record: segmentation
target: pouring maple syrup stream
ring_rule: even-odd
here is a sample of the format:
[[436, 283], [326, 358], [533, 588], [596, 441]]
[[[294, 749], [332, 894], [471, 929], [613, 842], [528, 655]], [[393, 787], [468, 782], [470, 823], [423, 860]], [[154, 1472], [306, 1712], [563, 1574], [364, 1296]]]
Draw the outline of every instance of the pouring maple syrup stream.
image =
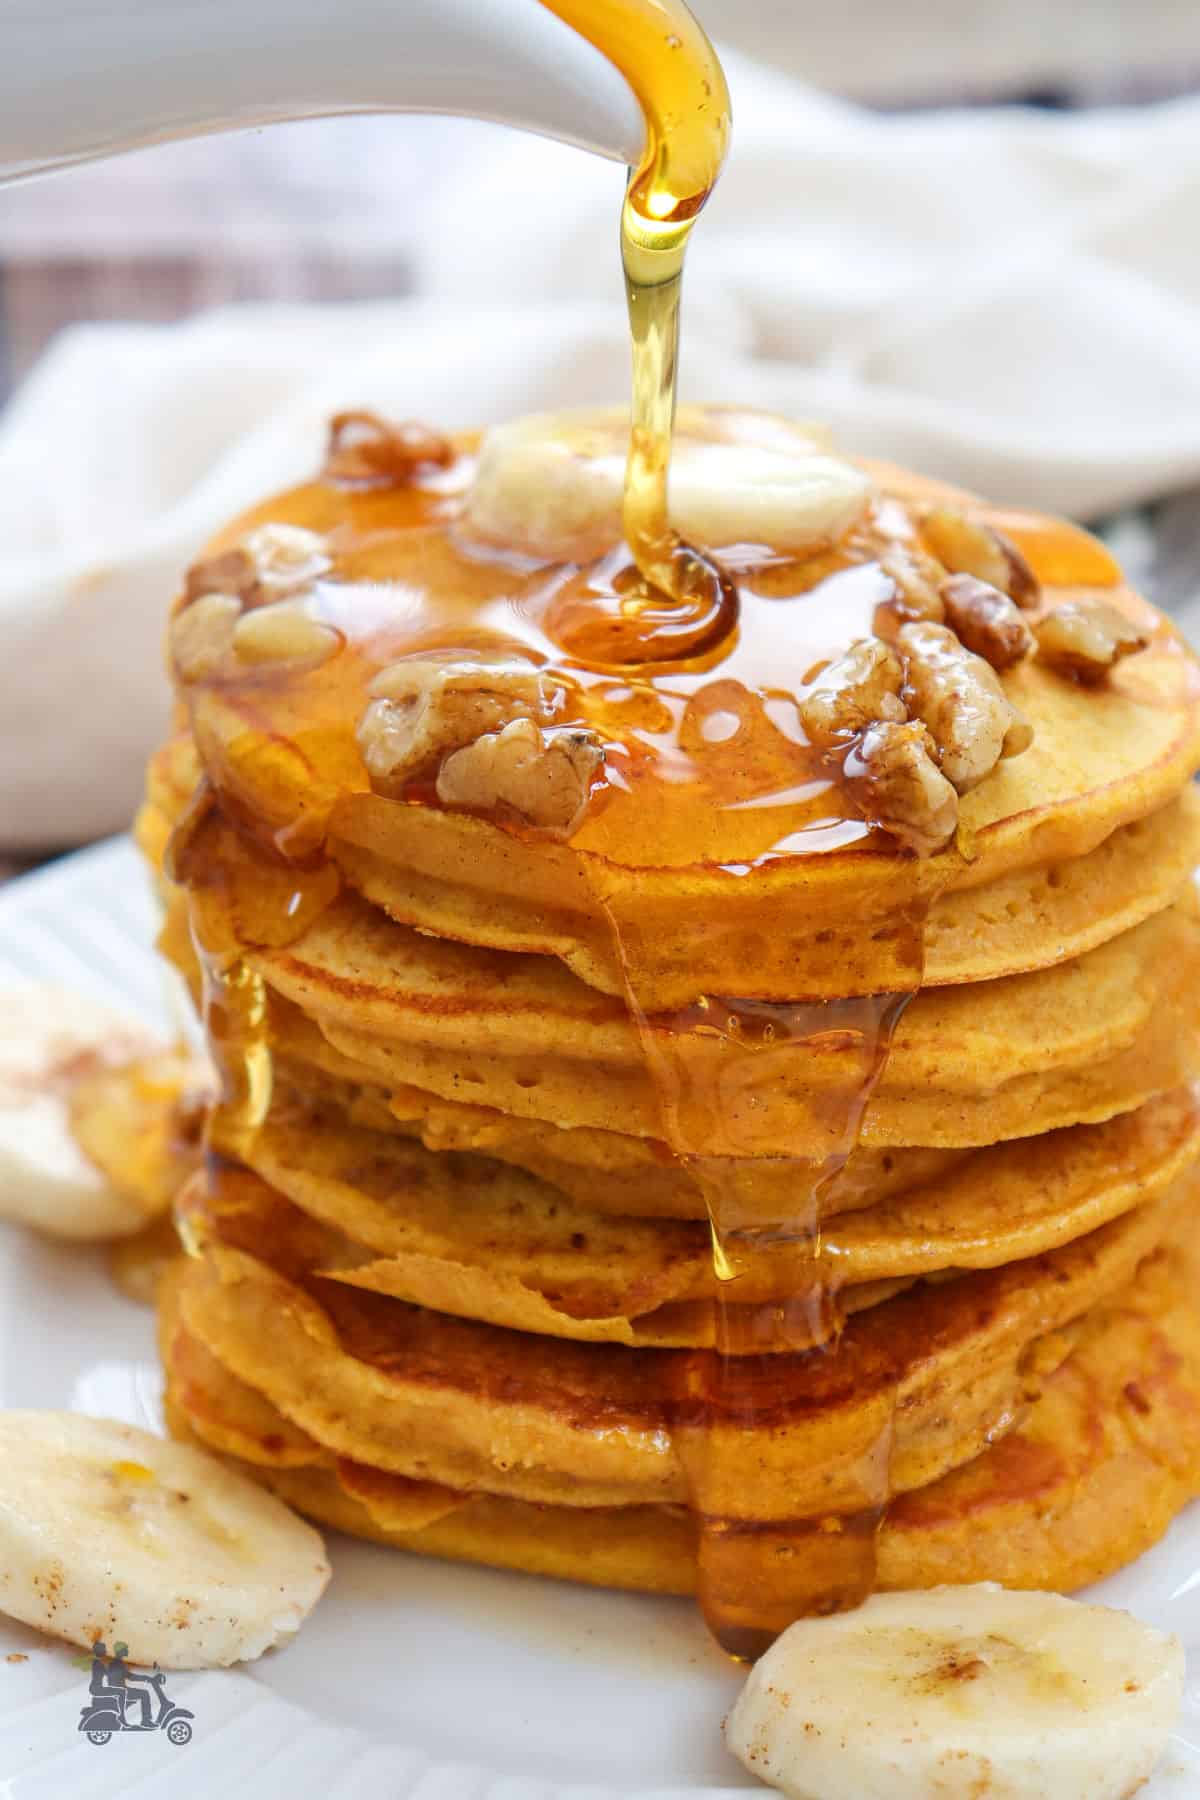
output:
[[684, 259], [693, 225], [720, 175], [730, 137], [730, 101], [723, 71], [708, 37], [680, 0], [542, 0], [545, 5], [595, 45], [627, 79], [645, 115], [646, 142], [640, 164], [630, 172], [621, 215], [621, 252], [632, 341], [632, 415], [623, 507], [625, 537], [637, 568], [620, 586], [619, 605], [630, 630], [621, 637], [625, 661], [649, 662], [700, 651], [727, 635], [736, 626], [736, 593], [712, 558], [682, 540], [668, 519], [668, 474], [676, 400], [680, 302]]

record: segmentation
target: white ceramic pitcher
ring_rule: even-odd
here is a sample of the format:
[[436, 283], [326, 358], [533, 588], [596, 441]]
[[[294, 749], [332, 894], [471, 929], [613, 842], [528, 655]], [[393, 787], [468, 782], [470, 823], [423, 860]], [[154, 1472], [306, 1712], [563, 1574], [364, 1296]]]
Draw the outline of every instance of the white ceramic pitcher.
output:
[[642, 116], [628, 84], [595, 49], [536, 0], [0, 0], [0, 181], [161, 141], [303, 117], [363, 112], [410, 111], [453, 113], [510, 123], [630, 163], [637, 161], [643, 141]]

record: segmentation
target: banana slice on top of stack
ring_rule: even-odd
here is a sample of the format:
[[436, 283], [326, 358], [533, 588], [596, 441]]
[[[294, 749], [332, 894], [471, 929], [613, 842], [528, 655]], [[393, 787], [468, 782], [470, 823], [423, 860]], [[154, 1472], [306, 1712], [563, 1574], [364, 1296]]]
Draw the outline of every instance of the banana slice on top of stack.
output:
[[[733, 545], [769, 544], [775, 553], [793, 554], [835, 539], [859, 517], [872, 490], [868, 476], [833, 451], [828, 433], [820, 427], [717, 408], [684, 407], [678, 413], [670, 470], [671, 521], [686, 538], [718, 550]], [[533, 556], [585, 561], [600, 555], [620, 540], [629, 413], [615, 408], [525, 416], [486, 433], [464, 515], [465, 530], [479, 539]]]

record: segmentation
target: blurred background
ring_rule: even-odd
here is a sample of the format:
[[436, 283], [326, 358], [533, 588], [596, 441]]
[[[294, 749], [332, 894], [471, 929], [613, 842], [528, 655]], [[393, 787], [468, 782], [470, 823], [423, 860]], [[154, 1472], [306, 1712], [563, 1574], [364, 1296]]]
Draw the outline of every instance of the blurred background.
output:
[[[0, 189], [0, 401], [12, 394], [62, 328], [83, 321], [174, 322], [214, 307], [245, 302], [389, 301], [430, 291], [447, 303], [478, 303], [486, 255], [461, 257], [457, 268], [430, 256], [445, 195], [470, 193], [472, 181], [509, 155], [508, 133], [464, 121], [405, 117], [312, 121], [172, 145]], [[826, 0], [702, 0], [697, 10], [717, 42], [803, 84], [855, 103], [867, 118], [925, 117], [940, 108], [1032, 109], [1042, 116], [1106, 119], [1104, 145], [1091, 166], [1121, 185], [1122, 117], [1134, 139], [1147, 117], [1200, 90], [1200, 22], [1192, 0]], [[1101, 508], [1101, 522], [1140, 581], [1165, 603], [1185, 613], [1200, 585], [1200, 509], [1185, 458], [1165, 459], [1161, 492], [1138, 492], [1135, 504]], [[90, 833], [72, 820], [66, 841], [24, 843], [28, 822], [6, 822], [0, 801], [0, 875], [8, 875]], [[1170, 281], [1200, 290], [1200, 244], [1181, 243], [1178, 211], [1154, 218], [1159, 194], [1146, 199], [1145, 228], [1171, 240], [1184, 272]], [[604, 272], [604, 296], [612, 298], [616, 249]], [[585, 265], [572, 291], [587, 294], [592, 275]], [[962, 175], [949, 157], [944, 180], [951, 189]], [[925, 224], [918, 211], [909, 228], [919, 238]], [[933, 433], [933, 465], [946, 441]], [[112, 828], [102, 809], [95, 829]]]
[[[10, 389], [60, 326], [82, 318], [177, 319], [199, 308], [231, 301], [393, 297], [413, 289], [413, 244], [442, 187], [470, 156], [486, 155], [490, 132], [467, 122], [411, 118], [315, 121], [169, 146], [0, 190], [0, 382]], [[954, 104], [1025, 103], [1054, 108], [1143, 105], [1200, 88], [1200, 20], [1192, 0], [775, 0], [703, 0], [694, 8], [718, 41], [831, 93], [889, 110]]]

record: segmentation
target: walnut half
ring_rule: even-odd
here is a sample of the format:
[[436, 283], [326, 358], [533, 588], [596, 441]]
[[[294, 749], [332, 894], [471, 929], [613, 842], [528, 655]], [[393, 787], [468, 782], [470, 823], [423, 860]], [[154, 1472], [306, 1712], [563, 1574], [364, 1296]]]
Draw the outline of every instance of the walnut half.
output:
[[925, 619], [939, 624], [945, 619], [944, 605], [939, 589], [946, 572], [935, 560], [923, 552], [907, 546], [897, 546], [881, 558], [880, 567], [892, 584], [892, 596], [877, 605], [873, 621], [876, 634], [891, 643], [904, 624]]
[[1022, 609], [1035, 608], [1040, 598], [1039, 583], [1025, 558], [1013, 543], [995, 528], [951, 507], [933, 508], [920, 523], [921, 536], [930, 549], [949, 572], [971, 575], [1006, 594]]
[[1006, 669], [1031, 654], [1035, 647], [1035, 638], [1015, 602], [999, 589], [971, 575], [961, 574], [949, 577], [942, 583], [940, 591], [946, 619], [966, 649], [980, 656], [996, 670]]
[[529, 664], [403, 659], [384, 668], [369, 685], [372, 698], [358, 727], [358, 739], [373, 785], [381, 792], [395, 794], [420, 777], [435, 774], [443, 758], [520, 719], [550, 726], [561, 714], [565, 691]]
[[188, 571], [184, 588], [188, 600], [212, 592], [230, 594], [245, 603], [271, 601], [296, 593], [330, 571], [333, 563], [324, 537], [306, 528], [283, 523], [268, 523], [250, 530], [236, 548], [201, 560]]
[[437, 797], [447, 806], [490, 812], [505, 807], [533, 824], [568, 836], [580, 822], [590, 796], [592, 780], [604, 762], [604, 751], [596, 734], [584, 727], [541, 728], [530, 718], [521, 718], [450, 754], [443, 763], [436, 782]]
[[591, 784], [605, 757], [600, 737], [588, 727], [560, 724], [566, 701], [566, 689], [529, 664], [422, 660], [401, 660], [383, 669], [371, 684], [372, 698], [359, 725], [358, 739], [373, 786], [384, 794], [399, 795], [415, 780], [430, 779], [442, 804], [482, 812], [508, 811], [533, 824], [568, 836], [579, 822], [590, 798]]
[[897, 652], [877, 637], [868, 637], [859, 640], [824, 669], [798, 704], [799, 718], [811, 745], [822, 751], [834, 748], [868, 725], [883, 720], [902, 721], [906, 715], [900, 692], [905, 674]]
[[454, 447], [445, 436], [423, 425], [410, 421], [393, 423], [366, 409], [339, 413], [331, 419], [327, 449], [320, 477], [328, 483], [355, 488], [394, 487], [409, 485], [423, 469], [448, 466], [454, 459]]
[[176, 674], [183, 683], [204, 681], [215, 675], [231, 649], [236, 626], [242, 614], [241, 602], [232, 595], [220, 592], [202, 592], [182, 608], [173, 618], [169, 632], [170, 657]]
[[256, 666], [274, 666], [284, 664], [314, 668], [329, 660], [341, 648], [342, 636], [335, 628], [312, 616], [307, 607], [311, 603], [297, 597], [250, 609], [237, 619], [232, 635], [233, 650], [240, 663]]
[[1027, 748], [1032, 736], [1031, 729], [1007, 697], [993, 668], [980, 657], [965, 648], [949, 628], [929, 623], [905, 625], [896, 642], [905, 660], [906, 677], [904, 693], [910, 714], [923, 721], [933, 741], [942, 772], [960, 795], [979, 785], [1004, 755], [1014, 755]]
[[170, 652], [176, 672], [185, 683], [205, 680], [224, 670], [231, 650], [245, 663], [299, 659], [310, 663], [327, 659], [341, 644], [339, 633], [306, 616], [301, 606], [279, 607], [272, 603], [298, 596], [333, 567], [325, 538], [303, 527], [269, 523], [250, 530], [236, 547], [201, 559], [187, 571], [183, 602], [170, 627]]
[[1115, 607], [1103, 602], [1085, 606], [1073, 602], [1065, 604], [1048, 614], [1035, 625], [1040, 659], [1058, 672], [1086, 685], [1099, 685], [1118, 661], [1145, 648], [1150, 639]]
[[943, 848], [954, 836], [958, 819], [958, 795], [936, 763], [926, 729], [919, 721], [904, 723], [885, 721], [869, 725], [849, 750], [842, 768], [843, 784], [865, 818], [886, 831], [921, 857]]

